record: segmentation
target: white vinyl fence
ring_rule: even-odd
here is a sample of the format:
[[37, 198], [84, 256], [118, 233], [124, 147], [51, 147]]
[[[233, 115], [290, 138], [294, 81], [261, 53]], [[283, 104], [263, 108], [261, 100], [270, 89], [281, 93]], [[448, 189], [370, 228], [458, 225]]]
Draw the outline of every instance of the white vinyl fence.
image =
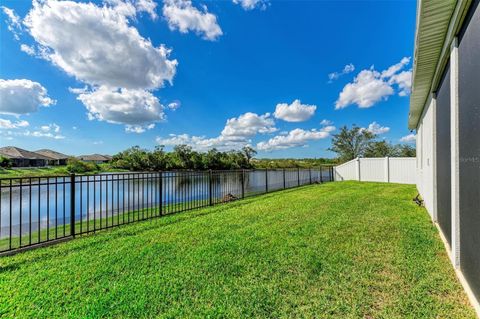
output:
[[353, 180], [362, 181], [385, 182], [408, 184], [416, 184], [416, 158], [400, 157], [387, 157], [383, 158], [357, 158], [350, 161], [334, 167], [334, 181]]

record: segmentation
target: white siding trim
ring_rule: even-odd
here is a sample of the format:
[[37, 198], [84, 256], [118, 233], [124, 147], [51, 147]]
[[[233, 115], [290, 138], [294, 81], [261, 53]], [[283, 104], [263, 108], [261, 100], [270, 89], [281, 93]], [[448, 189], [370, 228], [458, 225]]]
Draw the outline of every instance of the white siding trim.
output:
[[437, 98], [436, 93], [432, 93], [432, 105], [433, 127], [432, 125], [433, 131], [433, 152], [432, 156], [433, 176], [433, 195], [432, 193], [433, 201], [433, 207], [432, 218], [434, 222], [438, 222], [438, 204], [437, 200], [438, 196], [437, 183]]
[[451, 257], [453, 265], [456, 269], [460, 268], [460, 204], [459, 177], [459, 109], [458, 86], [458, 39], [456, 36], [452, 42], [450, 62], [451, 64], [451, 77], [450, 81], [451, 99], [450, 107], [451, 115], [451, 198], [452, 210], [451, 214], [452, 218], [452, 232], [451, 236], [452, 246], [452, 252]]

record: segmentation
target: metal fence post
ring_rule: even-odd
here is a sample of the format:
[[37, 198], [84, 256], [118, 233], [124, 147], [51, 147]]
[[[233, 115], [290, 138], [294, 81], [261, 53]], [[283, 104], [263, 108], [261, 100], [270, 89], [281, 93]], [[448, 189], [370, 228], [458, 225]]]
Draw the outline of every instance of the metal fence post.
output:
[[75, 175], [73, 172], [70, 176], [70, 233], [72, 237], [75, 237]]
[[283, 170], [283, 188], [286, 189], [286, 172], [284, 167]]
[[246, 170], [242, 169], [241, 176], [241, 182], [242, 186], [241, 184], [242, 189], [241, 190], [241, 195], [243, 199], [245, 196], [245, 171]]
[[297, 168], [297, 186], [300, 186], [300, 168]]
[[162, 216], [163, 211], [162, 213], [163, 207], [162, 209], [163, 203], [163, 172], [161, 171], [158, 173], [160, 174], [159, 177], [159, 215]]
[[323, 166], [320, 166], [319, 170], [320, 172], [320, 183], [323, 183], [323, 175], [322, 177], [323, 173]]
[[311, 168], [309, 168], [309, 183], [312, 184], [312, 175]]
[[212, 171], [210, 168], [209, 173], [209, 205], [211, 206], [213, 205], [212, 190]]
[[265, 172], [265, 188], [267, 194], [268, 192], [268, 170], [266, 167]]

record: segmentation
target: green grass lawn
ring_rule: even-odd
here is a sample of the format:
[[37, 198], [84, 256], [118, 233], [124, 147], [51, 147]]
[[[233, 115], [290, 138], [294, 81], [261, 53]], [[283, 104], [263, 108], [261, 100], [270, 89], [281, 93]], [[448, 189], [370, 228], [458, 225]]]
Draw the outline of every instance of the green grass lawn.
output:
[[474, 314], [448, 260], [442, 243], [425, 210], [416, 206], [411, 200], [416, 194], [415, 186], [375, 183], [339, 182], [288, 190], [218, 206], [128, 225], [47, 248], [43, 248], [0, 259], [0, 317], [40, 318], [67, 317], [71, 318], [118, 317], [150, 318], [207, 317], [242, 318], [247, 317], [270, 318], [475, 318]]

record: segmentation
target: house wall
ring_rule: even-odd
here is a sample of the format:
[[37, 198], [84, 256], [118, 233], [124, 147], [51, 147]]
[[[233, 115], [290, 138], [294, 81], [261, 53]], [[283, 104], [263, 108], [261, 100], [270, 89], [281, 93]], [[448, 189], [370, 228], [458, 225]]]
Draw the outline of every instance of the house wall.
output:
[[443, 235], [450, 246], [449, 254], [462, 282], [477, 312], [480, 316], [480, 113], [480, 0], [473, 0], [465, 19], [451, 46], [450, 59], [442, 73], [442, 78], [437, 87], [432, 89], [435, 93], [425, 105], [424, 112], [417, 126], [417, 187], [424, 200], [427, 209], [439, 226]]
[[450, 78], [451, 74], [450, 69], [450, 65], [448, 64], [443, 74], [443, 77], [437, 90], [435, 119], [436, 123], [436, 180], [437, 191], [436, 198], [436, 214], [438, 223], [447, 241], [451, 246], [451, 172], [451, 152], [450, 115]]
[[42, 159], [33, 159], [17, 158], [13, 158], [12, 161], [13, 167], [42, 167], [47, 165], [47, 161]]
[[476, 0], [472, 5], [458, 37], [458, 95], [459, 111], [458, 115], [459, 127], [459, 197], [460, 265], [462, 271], [474, 293], [480, 298], [480, 1]]
[[430, 97], [420, 119], [417, 129], [417, 138], [416, 142], [417, 150], [417, 187], [424, 201], [424, 204], [428, 211], [433, 217], [434, 207], [434, 169], [433, 165], [434, 157], [434, 147], [433, 149], [434, 141], [434, 116], [435, 100]]

